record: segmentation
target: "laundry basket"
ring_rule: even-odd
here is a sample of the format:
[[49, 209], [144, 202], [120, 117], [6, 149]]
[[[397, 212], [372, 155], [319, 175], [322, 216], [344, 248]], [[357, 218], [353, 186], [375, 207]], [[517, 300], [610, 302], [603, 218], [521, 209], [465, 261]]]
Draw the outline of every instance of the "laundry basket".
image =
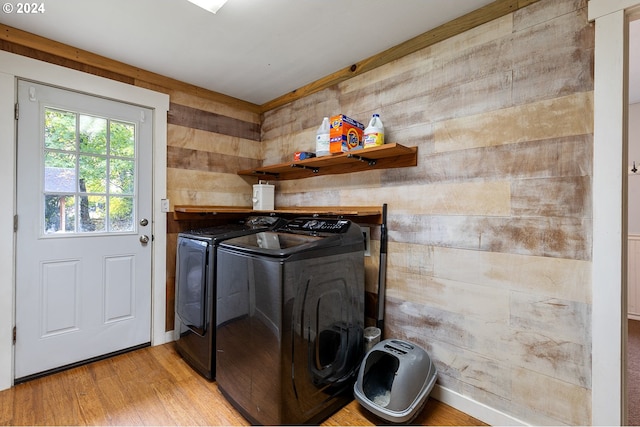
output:
[[393, 423], [405, 423], [415, 418], [425, 404], [436, 381], [437, 371], [427, 352], [419, 346], [413, 343], [396, 339], [387, 339], [375, 345], [366, 355], [362, 362], [354, 388], [354, 394], [359, 403], [368, 410], [383, 419]]

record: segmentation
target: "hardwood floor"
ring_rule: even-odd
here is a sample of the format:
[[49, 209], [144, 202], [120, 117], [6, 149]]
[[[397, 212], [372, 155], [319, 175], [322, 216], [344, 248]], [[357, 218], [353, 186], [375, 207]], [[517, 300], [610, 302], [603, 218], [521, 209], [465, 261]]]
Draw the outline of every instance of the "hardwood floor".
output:
[[[172, 343], [159, 346], [149, 347], [17, 385], [11, 389], [0, 392], [0, 425], [250, 425], [247, 421], [232, 407], [220, 393], [215, 382], [210, 382], [193, 371], [177, 354]], [[430, 399], [414, 423], [420, 425], [487, 425], [434, 399]], [[369, 413], [354, 400], [322, 424], [327, 426], [350, 425], [376, 425], [385, 423]]]

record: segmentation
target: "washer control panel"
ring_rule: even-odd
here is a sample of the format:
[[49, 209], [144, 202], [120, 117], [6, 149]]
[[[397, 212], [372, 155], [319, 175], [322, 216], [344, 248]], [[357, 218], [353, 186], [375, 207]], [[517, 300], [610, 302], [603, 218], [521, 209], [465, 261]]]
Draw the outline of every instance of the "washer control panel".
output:
[[321, 232], [326, 233], [343, 233], [347, 231], [351, 221], [341, 219], [307, 218], [297, 218], [292, 220], [283, 227], [282, 226], [282, 231], [317, 233]]

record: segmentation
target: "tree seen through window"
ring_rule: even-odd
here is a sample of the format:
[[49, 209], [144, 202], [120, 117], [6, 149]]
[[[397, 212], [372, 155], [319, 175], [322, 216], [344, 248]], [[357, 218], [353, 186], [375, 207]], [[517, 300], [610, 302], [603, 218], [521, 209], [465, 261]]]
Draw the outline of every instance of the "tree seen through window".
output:
[[135, 124], [50, 108], [45, 108], [44, 147], [44, 233], [128, 232], [134, 230], [135, 160]]

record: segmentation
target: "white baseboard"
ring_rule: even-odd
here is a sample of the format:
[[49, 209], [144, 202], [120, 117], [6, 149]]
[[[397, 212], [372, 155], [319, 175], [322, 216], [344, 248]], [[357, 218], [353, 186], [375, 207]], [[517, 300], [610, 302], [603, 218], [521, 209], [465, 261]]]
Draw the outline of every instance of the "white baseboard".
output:
[[162, 336], [161, 340], [156, 340], [152, 342], [152, 346], [162, 345], [171, 342], [175, 340], [174, 333], [173, 329], [170, 331], [166, 331]]
[[475, 401], [456, 392], [436, 384], [431, 393], [431, 397], [439, 401], [455, 408], [471, 416], [492, 426], [514, 426], [518, 425], [525, 426], [527, 424], [520, 420], [481, 403]]
[[634, 314], [629, 313], [628, 315], [628, 319], [635, 320], [640, 320], [640, 315]]

